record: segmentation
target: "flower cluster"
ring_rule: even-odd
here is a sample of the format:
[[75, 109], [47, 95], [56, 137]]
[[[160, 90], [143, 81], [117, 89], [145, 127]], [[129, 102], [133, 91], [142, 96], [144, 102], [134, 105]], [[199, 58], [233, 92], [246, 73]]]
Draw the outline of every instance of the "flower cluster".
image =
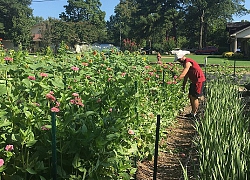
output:
[[[9, 151], [13, 151], [14, 150], [14, 146], [12, 145], [6, 145], [5, 150], [11, 152]], [[0, 167], [4, 165], [5, 161], [4, 163], [4, 159], [0, 159]]]
[[47, 94], [46, 95], [46, 99], [51, 100], [49, 101], [55, 102], [56, 100], [55, 96], [54, 98], [54, 93], [55, 92], [51, 91]]
[[70, 102], [72, 104], [78, 105], [84, 107], [84, 104], [82, 103], [82, 99], [80, 98], [78, 93], [73, 93], [72, 96], [74, 96], [74, 99], [71, 99]]
[[47, 94], [46, 95], [45, 97], [47, 97], [45, 98], [51, 101], [56, 103], [56, 105], [55, 106], [51, 108], [51, 112], [58, 112], [61, 110], [59, 108], [60, 104], [57, 100], [56, 102], [56, 96], [55, 98], [54, 93], [55, 92], [51, 91]]

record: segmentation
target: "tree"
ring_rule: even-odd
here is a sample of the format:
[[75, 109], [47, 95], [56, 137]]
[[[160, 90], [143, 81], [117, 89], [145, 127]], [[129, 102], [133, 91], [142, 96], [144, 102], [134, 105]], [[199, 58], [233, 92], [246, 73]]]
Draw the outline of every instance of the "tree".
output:
[[232, 16], [235, 14], [243, 14], [248, 12], [246, 8], [241, 4], [245, 2], [245, 0], [219, 0], [221, 1], [215, 0], [191, 0], [189, 5], [188, 8], [189, 17], [193, 17], [193, 19], [198, 17], [199, 19], [199, 48], [201, 48], [206, 45], [208, 34], [209, 33], [208, 29], [215, 29], [211, 27], [213, 27], [217, 25], [221, 25], [223, 22], [225, 28], [227, 20], [232, 20]]
[[[105, 40], [106, 38], [106, 23], [104, 19], [105, 17], [105, 12], [101, 11], [100, 8], [101, 4], [99, 0], [68, 0], [68, 5], [65, 5], [65, 12], [63, 12], [59, 15], [60, 19], [66, 22], [72, 22], [76, 23], [81, 22], [87, 24], [87, 27], [92, 28], [87, 31], [84, 31], [85, 35], [85, 37], [91, 36], [93, 37], [93, 31], [100, 35], [96, 38], [98, 39], [92, 38], [89, 38], [89, 40], [99, 41], [101, 42]], [[80, 24], [76, 25], [79, 26]], [[83, 33], [78, 33], [81, 34]]]
[[5, 39], [11, 39], [17, 45], [21, 45], [28, 46], [29, 42], [30, 42], [31, 36], [30, 32], [31, 26], [32, 9], [29, 8], [30, 3], [31, 5], [31, 0], [0, 0], [0, 15], [1, 13], [0, 20], [0, 36]]

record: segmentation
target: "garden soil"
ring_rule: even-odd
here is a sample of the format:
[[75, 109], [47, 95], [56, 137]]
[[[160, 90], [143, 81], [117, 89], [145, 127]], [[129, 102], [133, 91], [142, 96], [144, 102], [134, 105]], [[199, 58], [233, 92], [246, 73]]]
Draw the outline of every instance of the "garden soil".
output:
[[[166, 136], [161, 139], [159, 143], [160, 148], [159, 149], [157, 164], [157, 171], [156, 180], [179, 180], [184, 179], [183, 172], [181, 164], [187, 168], [188, 176], [190, 180], [195, 179], [195, 172], [198, 172], [198, 157], [197, 152], [195, 149], [194, 141], [197, 136], [195, 128], [195, 124], [194, 120], [190, 120], [183, 115], [190, 113], [191, 107], [188, 106], [177, 116], [175, 124], [169, 128], [167, 130]], [[135, 179], [140, 180], [152, 180], [154, 172], [154, 159], [150, 160], [147, 160], [137, 163], [137, 169], [138, 167], [137, 173]], [[200, 109], [203, 109], [202, 104]], [[202, 115], [202, 113], [199, 114]]]

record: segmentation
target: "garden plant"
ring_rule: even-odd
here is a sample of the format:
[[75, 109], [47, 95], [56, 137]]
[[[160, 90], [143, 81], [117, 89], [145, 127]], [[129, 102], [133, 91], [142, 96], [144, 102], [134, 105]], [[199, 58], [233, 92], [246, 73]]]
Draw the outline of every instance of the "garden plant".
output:
[[[153, 66], [149, 65], [149, 61], [138, 53], [123, 52], [113, 49], [108, 52], [88, 51], [81, 54], [66, 54], [66, 48], [62, 44], [57, 56], [53, 56], [49, 48], [46, 56], [38, 55], [30, 56], [24, 51], [9, 51], [1, 50], [0, 59], [0, 107], [0, 129], [1, 133], [0, 140], [0, 173], [4, 179], [29, 180], [37, 179], [47, 180], [56, 175], [60, 179], [129, 179], [133, 177], [136, 171], [136, 161], [152, 157], [154, 152], [156, 116], [161, 114], [161, 135], [165, 128], [171, 125], [179, 111], [184, 106], [186, 95], [181, 92], [180, 84], [176, 83], [174, 74], [178, 71], [179, 65], [170, 63], [166, 64], [159, 63]], [[53, 131], [53, 118], [56, 123]], [[53, 146], [53, 136], [55, 141]], [[56, 155], [56, 159], [52, 157]]]

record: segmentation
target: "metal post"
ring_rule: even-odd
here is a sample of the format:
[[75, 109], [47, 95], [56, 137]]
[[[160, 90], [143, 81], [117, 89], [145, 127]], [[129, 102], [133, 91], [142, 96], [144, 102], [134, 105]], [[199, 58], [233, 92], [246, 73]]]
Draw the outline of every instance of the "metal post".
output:
[[56, 149], [56, 113], [54, 112], [52, 112], [52, 118], [51, 116], [52, 124], [52, 176], [53, 180], [56, 180], [57, 178], [57, 164]]
[[234, 78], [236, 75], [236, 71], [235, 73], [236, 69], [235, 71], [236, 65], [236, 59], [234, 57]]
[[154, 164], [154, 169], [153, 180], [156, 180], [157, 172], [157, 167], [158, 151], [159, 136], [160, 122], [160, 115], [157, 115], [157, 118], [156, 131], [155, 147], [155, 151]]

